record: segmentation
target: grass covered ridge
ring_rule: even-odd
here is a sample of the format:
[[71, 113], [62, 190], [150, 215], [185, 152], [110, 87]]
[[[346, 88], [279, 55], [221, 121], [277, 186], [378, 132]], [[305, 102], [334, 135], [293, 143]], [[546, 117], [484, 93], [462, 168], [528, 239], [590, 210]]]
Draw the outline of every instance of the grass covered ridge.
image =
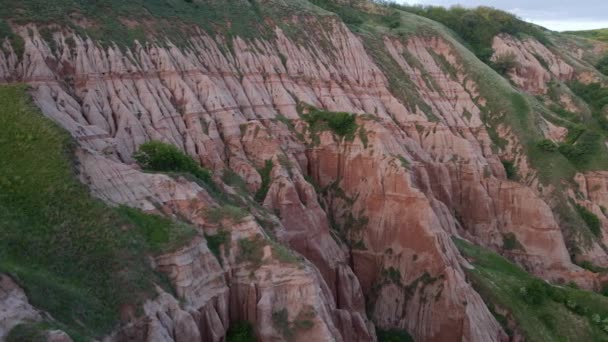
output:
[[606, 42], [608, 42], [608, 28], [603, 28], [605, 29], [588, 30], [584, 31], [567, 31], [563, 33], [565, 33], [574, 35], [590, 39]]
[[154, 283], [163, 284], [162, 278], [152, 270], [146, 260], [147, 255], [179, 246], [196, 233], [191, 227], [161, 217], [145, 214], [135, 209], [121, 208], [114, 209], [91, 197], [88, 190], [74, 176], [71, 148], [73, 144], [68, 134], [42, 115], [31, 104], [25, 86], [0, 86], [0, 211], [0, 272], [11, 274], [24, 288], [32, 305], [51, 313], [65, 331], [77, 340], [87, 337], [99, 337], [115, 327], [118, 321], [118, 311], [121, 306], [137, 307], [144, 299], [155, 296]]
[[580, 290], [566, 286], [562, 287], [550, 285], [526, 272], [499, 255], [459, 239], [454, 239], [461, 253], [476, 267], [468, 272], [469, 279], [503, 327], [507, 326], [507, 317], [497, 313], [497, 307], [507, 310], [517, 323], [518, 328], [528, 341], [608, 341], [608, 298], [598, 294]]

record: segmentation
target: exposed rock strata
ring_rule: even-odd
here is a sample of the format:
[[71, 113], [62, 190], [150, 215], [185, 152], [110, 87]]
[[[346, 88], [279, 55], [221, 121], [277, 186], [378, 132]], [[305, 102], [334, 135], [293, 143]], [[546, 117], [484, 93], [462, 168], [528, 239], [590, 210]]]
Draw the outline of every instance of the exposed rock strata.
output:
[[[306, 45], [297, 43], [278, 27], [272, 40], [234, 38], [230, 50], [223, 39], [201, 34], [192, 37], [188, 48], [137, 44], [133, 49], [103, 48], [92, 40], [66, 32], [54, 34], [53, 51], [33, 26], [19, 28], [25, 43], [25, 54], [19, 61], [8, 43], [0, 58], [0, 81], [27, 81], [37, 105], [78, 140], [81, 177], [95, 195], [113, 205], [121, 204], [179, 217], [212, 234], [218, 227], [206, 221], [202, 211], [217, 204], [205, 190], [188, 180], [144, 173], [132, 164], [132, 154], [141, 143], [153, 139], [172, 143], [215, 171], [216, 181], [227, 167], [242, 177], [253, 192], [262, 184], [257, 170], [269, 159], [273, 163], [270, 188], [262, 206], [275, 214], [277, 238], [310, 260], [292, 264], [280, 261], [268, 241], [264, 248], [264, 262], [257, 268], [239, 259], [238, 239], [268, 235], [250, 215], [244, 222], [226, 222], [231, 233], [231, 247], [223, 252], [225, 264], [221, 266], [202, 239], [155, 260], [156, 267], [170, 276], [179, 298], [163, 292], [144, 306], [146, 318], [130, 322], [111, 339], [221, 341], [230, 322], [247, 319], [255, 324], [258, 337], [268, 341], [285, 339], [272, 323], [272, 314], [285, 308], [290, 322], [302, 312], [314, 311], [311, 330], [296, 333], [296, 340], [374, 341], [374, 329], [366, 317], [364, 293], [373, 307], [371, 319], [382, 328], [405, 327], [420, 341], [500, 341], [507, 337], [482, 300], [464, 278], [463, 261], [449, 236], [460, 235], [501, 252], [504, 235], [513, 233], [523, 248], [508, 254], [537, 275], [552, 279], [565, 275], [585, 281], [587, 275], [571, 263], [552, 211], [530, 188], [508, 180], [480, 117], [486, 100], [479, 95], [478, 85], [465, 75], [456, 50], [441, 37], [413, 37], [407, 40], [385, 39], [386, 52], [412, 82], [424, 106], [408, 106], [391, 94], [388, 79], [367, 53], [360, 39], [335, 20], [324, 22], [325, 35], [308, 34]], [[574, 73], [569, 66], [533, 41], [517, 41], [501, 35], [495, 43], [498, 52], [514, 51], [522, 62], [514, 74], [516, 84], [532, 92], [544, 93], [548, 78], [570, 79]], [[359, 135], [349, 142], [324, 131], [316, 143], [299, 118], [298, 106], [301, 102], [328, 110], [372, 115], [358, 117]], [[339, 223], [346, 232], [347, 241], [335, 240], [329, 223]], [[550, 71], [540, 68], [535, 53], [550, 63]], [[454, 73], [448, 72], [442, 62], [451, 65]], [[311, 18], [306, 25], [320, 25]], [[310, 176], [318, 189], [304, 178]]]

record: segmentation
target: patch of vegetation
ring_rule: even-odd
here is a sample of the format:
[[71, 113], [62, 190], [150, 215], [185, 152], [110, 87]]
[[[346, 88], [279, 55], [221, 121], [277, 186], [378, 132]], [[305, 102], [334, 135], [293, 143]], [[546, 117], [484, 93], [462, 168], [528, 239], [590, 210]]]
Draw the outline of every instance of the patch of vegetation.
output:
[[160, 254], [170, 252], [183, 245], [197, 234], [195, 229], [191, 226], [180, 222], [177, 222], [165, 217], [157, 215], [144, 213], [140, 210], [124, 206], [121, 206], [116, 209], [124, 217], [136, 228], [140, 236], [144, 238], [149, 248], [152, 252]]
[[72, 149], [74, 145], [69, 134], [41, 115], [31, 103], [24, 86], [0, 86], [0, 211], [0, 272], [10, 274], [25, 290], [32, 305], [50, 313], [62, 329], [73, 337], [99, 338], [117, 326], [119, 307], [137, 307], [145, 300], [156, 295], [154, 284], [163, 284], [162, 280], [151, 268], [147, 260], [149, 255], [176, 246], [182, 238], [187, 238], [192, 231], [171, 221], [130, 209], [120, 208], [114, 209], [91, 197], [89, 190], [78, 181], [74, 173]]
[[580, 205], [576, 204], [575, 203], [575, 207], [577, 212], [586, 224], [592, 233], [597, 237], [601, 237], [602, 233], [601, 227], [601, 223], [598, 217], [586, 208]]
[[599, 133], [591, 131], [583, 131], [573, 144], [566, 142], [559, 144], [558, 151], [570, 161], [575, 166], [579, 169], [584, 169], [592, 162], [598, 162], [595, 159], [602, 150], [602, 137]]
[[400, 162], [403, 168], [408, 169], [408, 171], [411, 167], [411, 165], [410, 163], [404, 156], [400, 155], [396, 155], [396, 157]]
[[302, 119], [308, 123], [312, 134], [314, 132], [318, 132], [326, 130], [329, 130], [338, 136], [351, 141], [353, 140], [358, 127], [355, 114], [343, 112], [330, 112], [309, 107], [309, 113], [302, 115]]
[[361, 126], [358, 131], [358, 135], [365, 149], [366, 147], [367, 149], [369, 143], [368, 134], [364, 127], [365, 126]]
[[0, 52], [5, 50], [2, 44], [5, 38], [7, 38], [11, 44], [16, 55], [19, 57], [23, 56], [25, 46], [25, 42], [19, 35], [14, 33], [11, 28], [9, 24], [6, 20], [0, 19]]
[[[271, 5], [259, 6], [259, 0], [159, 0], [133, 1], [109, 0], [84, 1], [74, 0], [58, 0], [50, 2], [43, 0], [25, 0], [21, 1], [7, 1], [0, 9], [0, 18], [13, 20], [19, 24], [35, 23], [42, 24], [55, 24], [68, 27], [81, 34], [86, 35], [107, 45], [114, 42], [121, 46], [132, 46], [135, 38], [143, 42], [154, 39], [162, 43], [168, 36], [174, 43], [185, 45], [193, 27], [198, 27], [211, 33], [224, 32], [228, 37], [239, 36], [247, 38], [273, 36], [273, 31], [263, 20], [267, 17], [275, 17], [305, 11], [309, 13], [313, 10], [310, 5], [297, 1], [276, 1]], [[82, 25], [75, 17], [87, 19], [89, 25]]]
[[6, 337], [6, 342], [43, 342], [47, 341], [46, 336], [46, 331], [51, 328], [48, 323], [21, 323], [11, 329], [9, 333]]
[[414, 340], [411, 336], [406, 330], [394, 329], [384, 330], [377, 327], [376, 331], [378, 339], [378, 342], [414, 342]]
[[587, 38], [590, 39], [608, 42], [608, 29], [595, 29], [597, 30], [575, 31], [567, 31], [563, 33], [565, 33], [574, 35]]
[[210, 171], [201, 167], [196, 161], [173, 145], [157, 141], [149, 141], [139, 146], [138, 151], [134, 153], [133, 157], [142, 168], [147, 171], [166, 172], [180, 172], [189, 173], [206, 184], [215, 188], [215, 185], [212, 180]]
[[[230, 242], [230, 237], [231, 235], [229, 231], [225, 230], [219, 230], [216, 234], [212, 235], [205, 234], [206, 242], [207, 240], [207, 245], [210, 250], [216, 257], [221, 263], [222, 261], [220, 247], [225, 244]], [[228, 247], [226, 250], [229, 251]]]
[[224, 206], [211, 207], [205, 210], [204, 217], [211, 223], [218, 224], [225, 220], [230, 220], [234, 223], [240, 223], [248, 214], [244, 209], [231, 205], [222, 205]]
[[503, 234], [503, 248], [507, 250], [523, 249], [523, 247], [519, 241], [517, 239], [514, 233], [505, 233], [507, 234]]
[[259, 188], [255, 194], [254, 197], [257, 202], [263, 202], [269, 190], [271, 182], [271, 172], [274, 165], [271, 159], [266, 160], [263, 168], [257, 170], [261, 177], [262, 182]]
[[262, 265], [263, 251], [264, 246], [267, 244], [265, 239], [261, 235], [257, 235], [250, 239], [243, 239], [239, 240], [240, 253], [238, 259], [241, 261], [246, 261], [251, 263], [254, 269], [258, 268]]
[[273, 243], [272, 246], [273, 255], [281, 262], [286, 263], [298, 263], [301, 259], [292, 252], [291, 250], [284, 246], [278, 243]]
[[608, 76], [608, 54], [605, 54], [596, 64], [596, 69], [599, 71], [603, 74]]
[[294, 332], [289, 321], [288, 316], [288, 312], [286, 308], [280, 310], [272, 313], [272, 317], [273, 325], [276, 328], [281, 332], [282, 336], [288, 340], [290, 340], [293, 338]]
[[286, 308], [273, 312], [272, 317], [274, 327], [279, 330], [284, 338], [290, 342], [298, 331], [305, 331], [314, 327], [314, 322], [312, 319], [316, 318], [316, 313], [313, 307], [307, 306], [300, 311], [293, 322], [289, 322], [288, 312]]
[[516, 180], [519, 178], [517, 168], [513, 161], [506, 160], [502, 160], [502, 163], [506, 173], [508, 179], [511, 180]]
[[245, 195], [248, 191], [246, 181], [239, 175], [232, 170], [230, 169], [225, 169], [222, 176], [222, 181], [226, 184], [233, 187], [241, 193]]
[[234, 323], [230, 325], [226, 335], [226, 342], [256, 342], [254, 331], [252, 324], [246, 321], [240, 321]]
[[546, 152], [554, 152], [558, 150], [558, 146], [552, 141], [548, 139], [542, 139], [537, 143], [537, 147], [542, 150]]
[[[608, 318], [608, 299], [598, 294], [567, 287], [553, 286], [527, 273], [522, 269], [497, 254], [459, 239], [455, 239], [456, 245], [466, 258], [476, 267], [467, 271], [468, 277], [489, 307], [500, 307], [508, 311], [517, 322], [519, 331], [523, 334], [527, 341], [548, 341], [571, 340], [600, 341], [608, 337], [607, 332], [601, 323], [602, 319]], [[600, 317], [599, 323], [594, 319], [595, 315]]]
[[595, 83], [585, 84], [581, 82], [577, 81], [573, 81], [568, 84], [569, 88], [578, 96], [587, 102], [591, 106], [593, 110], [602, 110], [608, 103], [608, 88], [604, 87], [599, 83]]
[[509, 71], [517, 67], [517, 63], [515, 54], [513, 52], [509, 52], [504, 54], [498, 55], [495, 60], [491, 62], [491, 66], [499, 73], [503, 75], [507, 75]]
[[466, 8], [459, 6], [454, 6], [448, 9], [443, 7], [433, 6], [411, 6], [399, 5], [394, 3], [389, 6], [434, 20], [443, 24], [458, 34], [470, 47], [473, 52], [483, 61], [490, 64], [490, 58], [493, 52], [492, 47], [493, 38], [500, 33], [504, 33], [520, 37], [524, 35], [528, 35], [533, 37], [543, 43], [548, 44], [548, 40], [542, 30], [538, 27], [521, 20], [514, 15], [510, 13], [489, 7]]
[[399, 270], [391, 266], [387, 269], [382, 270], [382, 275], [387, 278], [393, 283], [398, 285], [401, 284], [402, 278]]
[[580, 121], [580, 118], [581, 114], [569, 111], [562, 107], [554, 105], [550, 106], [549, 109], [555, 113], [560, 117], [569, 121], [576, 123]]

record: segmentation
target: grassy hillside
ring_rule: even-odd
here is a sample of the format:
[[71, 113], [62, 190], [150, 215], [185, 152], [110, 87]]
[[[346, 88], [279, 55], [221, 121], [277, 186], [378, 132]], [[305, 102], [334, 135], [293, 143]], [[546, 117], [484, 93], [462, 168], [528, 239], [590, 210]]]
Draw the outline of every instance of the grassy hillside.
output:
[[[8, 20], [18, 24], [36, 23], [53, 25], [58, 24], [86, 34], [99, 41], [107, 43], [113, 42], [129, 47], [135, 39], [145, 41], [152, 38], [162, 42], [169, 36], [174, 43], [186, 44], [189, 32], [194, 32], [195, 28], [200, 28], [214, 34], [219, 31], [229, 36], [236, 35], [243, 37], [258, 37], [272, 34], [272, 30], [263, 19], [267, 17], [276, 17], [290, 13], [296, 14], [319, 13], [318, 9], [305, 0], [137, 0], [130, 1], [112, 0], [81, 1], [77, 0], [26, 0], [20, 1], [0, 0], [0, 35], [6, 36], [6, 24]], [[83, 25], [85, 17], [87, 25]]]
[[[511, 333], [507, 323], [510, 314], [517, 323], [518, 329], [530, 341], [608, 341], [608, 298], [595, 293], [580, 290], [567, 286], [552, 286], [526, 272], [499, 255], [456, 238], [456, 244], [465, 257], [476, 267], [468, 271], [468, 275], [474, 286], [484, 299], [499, 322]], [[500, 314], [505, 309], [508, 315]]]
[[40, 114], [31, 103], [24, 86], [0, 86], [0, 200], [0, 271], [11, 275], [24, 287], [32, 304], [50, 313], [58, 322], [54, 322], [77, 339], [102, 335], [114, 327], [118, 320], [119, 307], [137, 308], [143, 299], [154, 296], [153, 282], [163, 283], [162, 279], [150, 269], [145, 257], [148, 253], [165, 251], [180, 245], [195, 234], [192, 228], [158, 216], [148, 215], [133, 209], [123, 208], [114, 209], [91, 197], [88, 190], [75, 178], [71, 151], [72, 143], [68, 134]]
[[587, 38], [590, 39], [606, 42], [608, 42], [608, 28], [603, 28], [605, 29], [588, 30], [584, 31], [567, 31], [563, 33], [565, 33]]

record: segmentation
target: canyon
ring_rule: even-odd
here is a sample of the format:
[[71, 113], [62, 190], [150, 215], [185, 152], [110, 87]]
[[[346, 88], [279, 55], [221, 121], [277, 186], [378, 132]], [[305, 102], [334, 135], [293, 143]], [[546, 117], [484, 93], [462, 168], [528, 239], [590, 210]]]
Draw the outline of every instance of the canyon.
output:
[[[135, 39], [127, 46], [100, 41], [74, 27], [96, 27], [95, 19], [73, 19], [74, 24], [9, 21], [15, 39], [4, 39], [0, 53], [0, 84], [25, 84], [35, 107], [73, 137], [73, 173], [92, 195], [110, 208], [127, 207], [187, 224], [198, 234], [170, 251], [148, 255], [147, 264], [169, 281], [171, 290], [156, 283], [156, 295], [146, 299], [140, 308], [122, 305], [115, 328], [93, 338], [106, 341], [225, 341], [232, 325], [248, 321], [259, 341], [377, 341], [385, 331], [405, 331], [416, 341], [526, 341], [526, 331], [469, 278], [477, 262], [461, 253], [456, 238], [503, 256], [533, 276], [562, 288], [568, 283], [586, 293], [600, 292], [608, 279], [599, 269], [608, 267], [608, 174], [603, 166], [578, 169], [557, 151], [545, 152], [542, 158], [534, 154], [538, 141], [556, 145], [567, 141], [575, 127], [558, 115], [557, 107], [589, 118], [589, 103], [569, 88], [570, 82], [608, 84], [608, 78], [593, 67], [592, 60], [608, 51], [608, 44], [549, 32], [545, 44], [531, 36], [502, 33], [492, 38], [493, 61], [509, 54], [514, 65], [502, 76], [481, 60], [441, 24], [404, 11], [365, 2], [354, 7], [373, 18], [397, 14], [400, 25], [393, 31], [371, 25], [356, 26], [303, 0], [292, 0], [296, 9], [260, 22], [268, 34], [252, 38], [190, 25], [185, 42], [171, 36], [143, 41]], [[2, 266], [0, 278], [0, 339], [21, 322], [52, 321], [53, 312], [27, 299], [28, 285]], [[215, 190], [185, 175], [145, 171], [134, 157], [142, 143], [158, 141], [174, 146], [210, 171]], [[150, 27], [153, 13], [140, 19], [122, 18], [126, 27]], [[345, 133], [332, 127], [331, 115], [351, 118]], [[46, 341], [71, 341], [62, 329], [49, 329]], [[591, 232], [582, 213], [591, 213], [599, 222], [599, 233]], [[546, 174], [566, 163], [573, 171], [565, 178]], [[258, 6], [279, 6], [280, 1], [266, 1]], [[209, 242], [225, 235], [218, 248]], [[498, 319], [497, 312], [510, 318], [506, 324]], [[606, 154], [605, 138], [600, 153]]]

